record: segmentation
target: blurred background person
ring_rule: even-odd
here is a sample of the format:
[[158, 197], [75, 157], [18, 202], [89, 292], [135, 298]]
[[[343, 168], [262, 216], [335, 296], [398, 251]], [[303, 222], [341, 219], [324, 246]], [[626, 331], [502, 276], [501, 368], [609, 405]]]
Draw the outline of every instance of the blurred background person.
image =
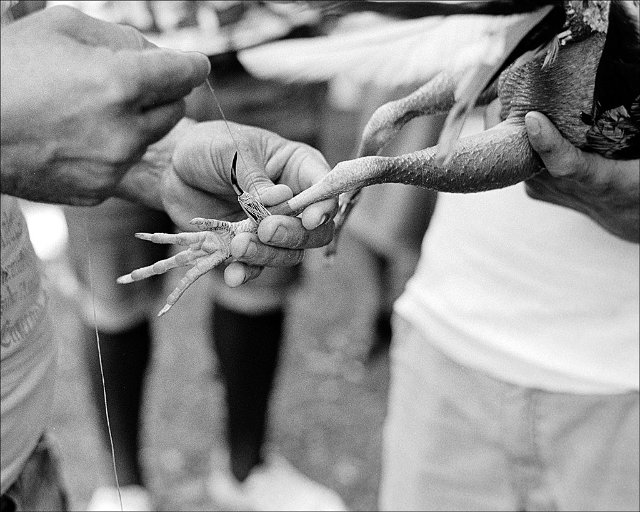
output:
[[[212, 75], [217, 95], [229, 120], [267, 128], [287, 137], [321, 148], [333, 164], [353, 156], [364, 124], [376, 106], [402, 94], [403, 90], [359, 86], [345, 81], [331, 84], [331, 97], [326, 104], [324, 85], [290, 85], [251, 78], [235, 58], [233, 49], [275, 37], [309, 35], [318, 30], [321, 17], [295, 8], [293, 20], [267, 10], [246, 2], [66, 2], [104, 19], [135, 25], [160, 45], [202, 50], [212, 56]], [[340, 496], [310, 480], [265, 446], [268, 430], [269, 400], [273, 387], [286, 319], [287, 302], [293, 287], [298, 283], [300, 268], [286, 269], [266, 269], [260, 277], [237, 290], [226, 287], [217, 271], [212, 276], [211, 340], [225, 390], [227, 408], [226, 431], [228, 452], [214, 452], [208, 488], [213, 501], [220, 507], [238, 509], [289, 509], [344, 510]], [[102, 357], [111, 413], [116, 460], [126, 508], [144, 509], [152, 503], [140, 461], [140, 439], [145, 376], [153, 347], [149, 318], [156, 311], [161, 279], [155, 278], [125, 287], [115, 284], [115, 278], [131, 269], [152, 263], [166, 256], [167, 248], [147, 244], [130, 236], [134, 232], [172, 231], [170, 220], [161, 214], [113, 198], [91, 212], [66, 208], [73, 268], [85, 298], [80, 300], [84, 337], [93, 338], [93, 312], [87, 307], [88, 271], [82, 248], [84, 218], [88, 216], [100, 260], [94, 265], [98, 328], [104, 343]], [[417, 262], [417, 247], [430, 215], [430, 192], [400, 185], [387, 185], [365, 192], [360, 211], [349, 224], [352, 252], [341, 256], [358, 260], [368, 269], [378, 297], [375, 309], [377, 336], [370, 353], [385, 347], [390, 335], [390, 308]], [[387, 149], [387, 155], [427, 147], [437, 134], [423, 119], [405, 128], [400, 142]], [[202, 87], [190, 96], [187, 115], [199, 121], [220, 118], [220, 112], [207, 87]], [[85, 343], [85, 356], [90, 363], [92, 394], [97, 409], [103, 411], [102, 385], [94, 345]], [[92, 510], [107, 509], [119, 503], [115, 487], [98, 487], [88, 507]], [[383, 215], [377, 215], [380, 200], [387, 204]], [[106, 423], [99, 422], [107, 441]]]
[[[147, 489], [140, 454], [145, 377], [151, 358], [153, 344], [150, 320], [157, 311], [162, 279], [157, 277], [124, 286], [116, 284], [115, 279], [135, 268], [151, 264], [168, 256], [168, 246], [150, 244], [132, 237], [133, 232], [173, 232], [171, 221], [165, 214], [113, 198], [93, 209], [66, 208], [71, 262], [79, 287], [78, 303], [83, 326], [81, 335], [88, 340], [95, 338], [88, 274], [92, 269], [96, 301], [96, 321], [102, 345], [102, 357], [120, 489], [125, 510], [149, 510], [155, 506]], [[265, 269], [248, 290], [230, 288], [222, 281], [222, 272], [213, 272], [210, 343], [215, 353], [226, 396], [227, 411], [226, 430], [228, 453], [212, 453], [212, 473], [208, 487], [214, 504], [225, 509], [248, 510], [345, 510], [344, 504], [338, 494], [306, 477], [281, 457], [264, 451], [268, 409], [285, 322], [285, 308], [289, 289], [295, 284], [299, 270], [295, 268]], [[201, 51], [211, 56], [213, 85], [228, 120], [266, 128], [283, 136], [317, 146], [324, 93], [323, 86], [287, 86], [251, 78], [234, 57], [235, 49], [269, 39], [310, 33], [317, 18], [273, 11], [255, 2], [49, 2], [69, 4], [102, 19], [135, 26], [159, 45]], [[193, 92], [187, 102], [187, 116], [200, 121], [221, 118], [221, 113], [207, 86]], [[94, 404], [104, 417], [103, 391], [98, 356], [93, 343], [84, 343]], [[111, 510], [119, 507], [118, 489], [109, 485], [97, 488], [88, 506], [88, 510]], [[97, 259], [90, 270], [84, 254], [85, 218], [91, 230]], [[109, 440], [106, 422], [100, 421], [104, 442]]]
[[[301, 268], [297, 267], [267, 269], [248, 287], [230, 288], [223, 283], [221, 271], [208, 275], [211, 301], [210, 342], [216, 357], [219, 374], [224, 384], [226, 404], [226, 449], [216, 450], [211, 454], [211, 474], [206, 485], [214, 504], [226, 510], [347, 510], [339, 494], [307, 477], [276, 452], [277, 448], [268, 442], [270, 404], [286, 329], [288, 303], [292, 291], [299, 283]], [[321, 85], [284, 85], [277, 82], [260, 80], [250, 76], [233, 55], [214, 64], [213, 77], [216, 94], [228, 119], [270, 129], [284, 136], [320, 148], [320, 136], [324, 118], [325, 88]], [[190, 97], [189, 112], [196, 119], [220, 118], [220, 112], [208, 89], [200, 88]], [[310, 35], [317, 29], [317, 25], [298, 28], [292, 35]]]

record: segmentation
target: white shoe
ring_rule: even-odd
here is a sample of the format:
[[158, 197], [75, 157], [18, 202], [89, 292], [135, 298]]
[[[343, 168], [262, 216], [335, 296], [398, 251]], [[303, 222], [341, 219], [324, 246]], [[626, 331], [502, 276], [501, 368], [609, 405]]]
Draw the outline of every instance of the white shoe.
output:
[[208, 490], [214, 502], [225, 510], [244, 511], [344, 511], [348, 510], [340, 496], [334, 491], [306, 477], [281, 457], [271, 456], [267, 462], [253, 469], [244, 482], [238, 482], [228, 470], [214, 470], [208, 482]]
[[95, 490], [87, 508], [88, 511], [153, 511], [151, 496], [149, 492], [143, 487], [138, 485], [129, 485], [120, 487], [122, 502], [122, 510], [121, 507], [117, 489], [114, 487], [100, 487]]

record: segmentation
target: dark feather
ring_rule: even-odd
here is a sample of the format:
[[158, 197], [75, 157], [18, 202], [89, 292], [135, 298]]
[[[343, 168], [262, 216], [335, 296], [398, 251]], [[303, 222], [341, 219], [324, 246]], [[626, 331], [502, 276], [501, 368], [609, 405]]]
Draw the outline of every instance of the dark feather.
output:
[[609, 23], [605, 43], [598, 67], [595, 82], [593, 106], [591, 114], [582, 116], [584, 122], [591, 125], [587, 135], [587, 141], [590, 149], [610, 158], [632, 159], [640, 157], [640, 35], [638, 10], [639, 6], [638, 2], [623, 2], [619, 0], [611, 2], [609, 13]]
[[368, 1], [320, 1], [306, 2], [309, 6], [326, 14], [333, 14], [338, 15], [355, 12], [372, 12], [403, 19], [410, 19], [431, 16], [477, 14], [492, 15], [508, 15], [526, 13], [536, 10], [545, 5], [554, 4], [562, 5], [562, 1], [558, 0], [480, 0], [460, 2], [434, 1], [415, 1], [411, 2], [393, 1]]

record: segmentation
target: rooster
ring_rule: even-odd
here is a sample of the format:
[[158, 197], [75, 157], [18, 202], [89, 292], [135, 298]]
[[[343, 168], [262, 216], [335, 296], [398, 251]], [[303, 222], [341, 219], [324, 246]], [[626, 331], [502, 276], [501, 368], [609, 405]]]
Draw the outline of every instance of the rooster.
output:
[[[544, 171], [543, 163], [530, 147], [524, 125], [524, 115], [532, 109], [546, 114], [570, 142], [582, 150], [596, 152], [608, 158], [627, 159], [640, 158], [640, 39], [638, 1], [588, 2], [508, 2], [504, 0], [483, 3], [506, 11], [501, 16], [487, 18], [474, 14], [471, 24], [468, 17], [422, 18], [399, 21], [404, 27], [383, 27], [376, 37], [362, 36], [371, 48], [369, 65], [364, 58], [367, 53], [350, 47], [342, 52], [355, 52], [360, 69], [388, 69], [398, 61], [414, 71], [411, 81], [420, 76], [427, 83], [408, 96], [378, 108], [363, 132], [358, 158], [339, 163], [324, 179], [281, 205], [269, 208], [272, 214], [294, 215], [315, 202], [341, 194], [341, 214], [335, 223], [344, 223], [354, 193], [366, 186], [378, 183], [397, 182], [448, 192], [476, 192], [510, 186]], [[344, 71], [345, 60], [318, 70], [312, 61], [323, 56], [322, 46], [313, 41], [315, 51], [300, 59], [300, 48], [312, 41], [294, 41], [248, 50], [239, 56], [244, 65], [259, 76], [295, 80], [323, 80]], [[439, 145], [395, 158], [375, 156], [411, 118], [450, 111]], [[258, 228], [251, 219], [236, 223], [194, 218], [194, 223], [204, 230], [196, 233], [142, 235], [147, 240], [166, 243], [188, 235], [194, 252], [213, 236], [219, 236], [218, 255], [211, 268], [230, 257], [229, 238], [236, 232]], [[497, 96], [501, 102], [501, 123], [489, 130], [458, 140], [459, 129], [472, 105], [489, 102]], [[400, 35], [405, 27], [410, 35], [406, 53], [395, 53], [395, 63], [387, 54], [380, 60], [377, 43]], [[122, 277], [121, 282], [138, 280], [192, 261], [178, 256]], [[450, 40], [463, 40], [443, 61], [429, 52], [415, 55], [430, 45], [446, 53], [452, 49], [436, 40], [442, 26], [458, 30]], [[168, 298], [164, 313], [205, 269], [201, 264], [199, 273], [191, 273]], [[297, 59], [266, 60], [266, 56], [280, 55], [288, 48]], [[509, 3], [518, 14], [506, 15]], [[462, 9], [464, 4], [451, 4], [451, 8]], [[319, 41], [331, 47], [335, 41]]]

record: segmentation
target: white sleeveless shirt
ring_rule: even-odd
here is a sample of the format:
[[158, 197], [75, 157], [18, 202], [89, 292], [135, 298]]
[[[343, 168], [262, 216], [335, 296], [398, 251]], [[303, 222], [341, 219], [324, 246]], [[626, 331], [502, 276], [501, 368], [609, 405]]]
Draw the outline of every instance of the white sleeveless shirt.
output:
[[440, 194], [432, 222], [423, 241], [421, 257], [416, 271], [396, 305], [396, 311], [417, 327], [428, 340], [455, 360], [509, 382], [528, 387], [571, 393], [619, 393], [639, 389], [639, 246], [611, 235], [586, 216], [570, 209], [531, 199], [526, 194], [523, 183], [505, 189], [468, 195]]

